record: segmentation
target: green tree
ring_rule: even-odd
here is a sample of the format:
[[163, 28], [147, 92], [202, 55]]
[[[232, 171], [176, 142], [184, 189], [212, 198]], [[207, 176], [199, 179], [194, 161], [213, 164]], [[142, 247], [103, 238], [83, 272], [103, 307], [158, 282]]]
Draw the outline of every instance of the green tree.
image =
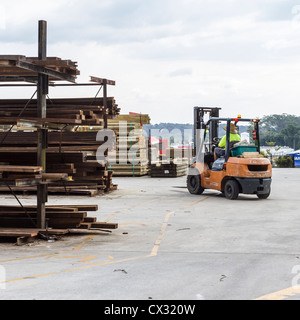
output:
[[292, 148], [297, 149], [300, 147], [299, 145], [300, 131], [300, 125], [296, 125], [298, 124], [294, 122], [288, 124], [287, 127], [282, 130], [281, 133], [284, 136], [285, 144]]
[[296, 149], [300, 149], [300, 117], [284, 113], [280, 115], [276, 114], [263, 117], [261, 121], [261, 136], [260, 134], [261, 141], [261, 145], [267, 145], [271, 142], [275, 142], [275, 145], [282, 146], [286, 145], [292, 148]]

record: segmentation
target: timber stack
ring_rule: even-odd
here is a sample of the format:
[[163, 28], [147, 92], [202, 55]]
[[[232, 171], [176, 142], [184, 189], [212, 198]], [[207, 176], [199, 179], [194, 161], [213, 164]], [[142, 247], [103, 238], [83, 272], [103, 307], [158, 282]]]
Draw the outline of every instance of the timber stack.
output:
[[[54, 229], [66, 229], [69, 233], [77, 229], [93, 230], [110, 229], [117, 229], [119, 225], [115, 223], [97, 222], [97, 218], [88, 216], [88, 212], [98, 211], [98, 205], [57, 205], [55, 206], [46, 206], [47, 221], [47, 225], [49, 232]], [[0, 222], [1, 228], [36, 228], [37, 212], [36, 206], [0, 206]]]
[[[100, 168], [88, 162], [88, 156], [93, 157], [98, 146], [96, 142], [91, 140], [96, 136], [77, 136], [76, 128], [81, 125], [100, 124], [104, 118], [104, 125], [109, 117], [114, 117], [120, 112], [113, 98], [107, 98], [106, 87], [108, 80], [92, 77], [91, 80], [105, 86], [105, 94], [102, 101], [96, 98], [88, 99], [55, 99], [46, 101], [49, 86], [55, 86], [57, 81], [66, 81], [76, 85], [75, 80], [80, 73], [77, 67], [77, 63], [70, 60], [63, 60], [57, 57], [51, 58], [47, 57], [46, 35], [47, 21], [39, 21], [39, 34], [38, 57], [27, 57], [19, 55], [0, 55], [0, 82], [9, 83], [2, 86], [25, 86], [16, 83], [25, 82], [27, 86], [36, 86], [36, 91], [30, 100], [0, 100], [0, 123], [3, 131], [0, 138], [0, 183], [4, 189], [10, 192], [18, 202], [19, 206], [0, 205], [0, 237], [31, 237], [36, 236], [42, 232], [46, 232], [46, 238], [50, 233], [57, 234], [69, 233], [72, 227], [76, 230], [87, 229], [108, 229], [117, 228], [118, 224], [111, 224], [99, 223], [95, 217], [88, 217], [87, 211], [98, 211], [98, 206], [46, 206], [48, 199], [48, 188], [58, 183], [63, 183], [66, 192], [68, 183], [74, 183], [76, 188], [86, 187], [86, 182], [95, 184], [97, 190], [109, 188], [107, 166]], [[14, 191], [23, 190], [33, 188], [37, 195], [37, 204], [33, 206], [23, 206]], [[34, 100], [35, 93], [38, 99]]]
[[[120, 110], [116, 104], [114, 98], [107, 98], [107, 110], [103, 106], [103, 98], [81, 98], [73, 99], [48, 99], [47, 111], [49, 127], [54, 129], [48, 133], [47, 164], [47, 173], [53, 173], [57, 171], [69, 174], [71, 179], [50, 184], [48, 189], [49, 193], [66, 194], [85, 194], [93, 196], [116, 190], [117, 186], [112, 183], [112, 171], [104, 165], [97, 162], [96, 153], [103, 142], [97, 141], [97, 131], [83, 132], [78, 128], [89, 126], [97, 126], [104, 123], [104, 118], [113, 118], [117, 116]], [[29, 102], [25, 100], [0, 100], [0, 123], [4, 125], [9, 123], [15, 125], [12, 131], [18, 130], [18, 132], [6, 132], [7, 128], [0, 135], [1, 146], [0, 150], [1, 160], [10, 165], [32, 165], [36, 160], [37, 133], [33, 127], [29, 133], [31, 123], [39, 120], [36, 118], [37, 110], [37, 101], [33, 99]], [[12, 187], [15, 192], [35, 192], [34, 186], [27, 187]], [[0, 191], [6, 191], [5, 186], [1, 185]], [[22, 112], [22, 118], [16, 116]]]
[[135, 114], [131, 114], [127, 115], [119, 115], [116, 120], [108, 120], [108, 129], [113, 130], [116, 136], [116, 142], [115, 149], [109, 155], [114, 163], [110, 164], [110, 168], [113, 172], [114, 176], [140, 177], [143, 176], [148, 175], [148, 143], [147, 139], [143, 133], [143, 125], [150, 124], [150, 119], [149, 115]]
[[37, 206], [6, 206], [2, 205], [0, 208], [0, 238], [16, 238], [18, 246], [39, 238], [48, 240], [58, 236], [81, 233], [86, 231], [91, 232], [110, 232], [118, 227], [118, 223], [97, 222], [97, 217], [89, 216], [87, 212], [98, 211], [98, 205], [66, 205], [46, 206], [46, 229], [37, 228]]
[[[149, 175], [154, 178], [160, 177], [161, 178], [174, 178], [184, 176], [187, 174], [188, 167], [191, 161], [192, 153], [191, 155], [191, 150], [170, 148], [166, 150], [166, 155], [161, 156], [159, 160], [151, 164], [149, 172]], [[166, 158], [169, 157], [169, 159]]]

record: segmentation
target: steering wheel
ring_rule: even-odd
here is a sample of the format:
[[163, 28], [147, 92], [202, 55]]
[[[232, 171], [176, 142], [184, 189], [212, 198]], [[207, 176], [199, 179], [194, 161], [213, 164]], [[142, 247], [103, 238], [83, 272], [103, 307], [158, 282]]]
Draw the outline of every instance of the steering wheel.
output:
[[212, 141], [214, 145], [218, 146], [219, 142], [220, 142], [220, 138], [216, 137], [215, 138], [214, 137]]

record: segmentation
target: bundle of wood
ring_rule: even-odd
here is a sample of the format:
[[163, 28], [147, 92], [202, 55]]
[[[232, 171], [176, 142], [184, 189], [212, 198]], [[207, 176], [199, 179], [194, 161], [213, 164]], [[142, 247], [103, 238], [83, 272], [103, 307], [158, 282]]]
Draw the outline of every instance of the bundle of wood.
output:
[[[54, 229], [84, 229], [88, 230], [105, 229], [117, 229], [119, 225], [115, 223], [97, 222], [97, 217], [89, 217], [87, 212], [92, 211], [98, 211], [98, 205], [58, 205], [56, 206], [46, 206], [46, 219], [49, 230]], [[37, 212], [36, 206], [2, 206], [0, 208], [0, 224], [1, 228], [36, 228]]]
[[[61, 194], [76, 194], [93, 196], [116, 190], [117, 186], [112, 183], [112, 171], [108, 170], [107, 166], [100, 164], [96, 161], [96, 152], [84, 152], [80, 151], [74, 152], [56, 152], [55, 150], [52, 152], [48, 150], [46, 163], [47, 165], [46, 174], [42, 174], [44, 178], [48, 176], [61, 177], [54, 182], [48, 179], [49, 184], [48, 191], [50, 193]], [[16, 148], [9, 151], [3, 151], [6, 149], [0, 148], [0, 160], [4, 163], [16, 166], [22, 166], [31, 164], [36, 162], [36, 154], [34, 150], [29, 150], [21, 148]], [[36, 187], [32, 186], [26, 186], [14, 183], [11, 187], [13, 191], [25, 193], [36, 192]], [[0, 191], [5, 192], [9, 191], [4, 181], [0, 181]]]
[[175, 160], [171, 160], [171, 162], [169, 163], [165, 163], [161, 161], [155, 164], [151, 164], [149, 174], [152, 177], [159, 177], [163, 178], [172, 177], [176, 177], [185, 176], [187, 173], [188, 166], [188, 162], [181, 161], [177, 162]]
[[0, 165], [0, 178], [1, 184], [5, 184], [7, 186], [27, 186], [36, 185], [40, 183], [46, 183], [53, 182], [58, 180], [65, 181], [69, 180], [68, 174], [64, 173], [42, 173], [42, 167], [34, 166], [27, 166], [21, 165], [23, 166], [7, 165]]
[[[103, 125], [103, 120], [105, 117], [110, 118], [114, 118], [119, 114], [120, 110], [113, 97], [107, 97], [107, 109], [103, 105], [104, 103], [103, 98], [80, 98], [58, 99], [47, 99], [47, 119], [51, 119], [52, 122], [60, 121], [61, 122], [70, 123], [70, 125], [81, 125], [85, 126], [96, 125]], [[7, 123], [11, 121], [15, 122], [18, 117], [22, 119], [32, 120], [37, 118], [37, 100], [35, 99], [30, 101], [22, 99], [11, 99], [13, 100], [2, 99], [0, 102], [0, 114], [1, 116], [0, 123]]]
[[[70, 151], [96, 151], [103, 143], [103, 141], [97, 141], [97, 132], [71, 132], [49, 132], [48, 135], [48, 140], [47, 140], [49, 151], [53, 150]], [[22, 132], [10, 132], [8, 135], [4, 132], [0, 132], [1, 149], [12, 147], [25, 148], [32, 147], [36, 147], [38, 140], [38, 136], [37, 132]], [[112, 142], [111, 147], [112, 149]]]
[[[22, 55], [0, 55], [0, 67], [1, 81], [22, 81], [22, 77], [27, 80], [31, 80], [33, 81], [37, 79], [37, 73], [42, 72], [48, 75], [50, 81], [52, 80], [56, 81], [61, 80], [75, 81], [76, 78], [80, 73], [77, 68], [77, 63], [70, 60], [63, 60], [57, 57], [49, 57], [45, 60], [41, 61], [36, 57], [26, 57]], [[62, 73], [64, 75], [64, 79], [61, 78]]]
[[116, 145], [115, 150], [109, 154], [109, 158], [112, 159], [110, 166], [114, 176], [123, 176], [136, 177], [143, 176], [148, 174], [148, 142], [143, 133], [143, 122], [149, 123], [150, 119], [148, 115], [119, 115], [117, 119], [108, 121], [108, 129], [114, 130], [116, 137]]

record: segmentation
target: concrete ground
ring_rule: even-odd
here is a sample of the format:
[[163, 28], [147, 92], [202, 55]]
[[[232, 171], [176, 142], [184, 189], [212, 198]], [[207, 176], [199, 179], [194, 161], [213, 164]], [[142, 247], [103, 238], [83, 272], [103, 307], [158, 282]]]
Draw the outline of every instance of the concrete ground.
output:
[[[68, 197], [50, 196], [49, 204], [99, 204], [99, 210], [96, 214], [98, 221], [118, 222], [120, 228], [109, 233], [64, 236], [61, 240], [52, 243], [41, 240], [36, 243], [19, 247], [11, 243], [0, 243], [0, 275], [6, 282], [0, 282], [0, 299], [5, 300], [17, 299], [78, 300], [92, 299], [103, 300], [211, 300], [300, 299], [300, 211], [299, 187], [300, 183], [300, 169], [274, 169], [272, 193], [268, 200], [260, 200], [255, 196], [241, 196], [235, 201], [226, 200], [219, 192], [209, 191], [200, 196], [190, 195], [185, 187], [186, 177], [171, 179], [155, 179], [147, 177], [135, 178], [114, 178], [114, 183], [119, 184], [119, 190], [107, 195], [93, 198], [85, 197]], [[14, 198], [9, 195], [0, 197], [1, 204], [15, 204]], [[35, 204], [35, 196], [20, 196], [23, 204]], [[96, 216], [92, 211], [88, 216]]]

